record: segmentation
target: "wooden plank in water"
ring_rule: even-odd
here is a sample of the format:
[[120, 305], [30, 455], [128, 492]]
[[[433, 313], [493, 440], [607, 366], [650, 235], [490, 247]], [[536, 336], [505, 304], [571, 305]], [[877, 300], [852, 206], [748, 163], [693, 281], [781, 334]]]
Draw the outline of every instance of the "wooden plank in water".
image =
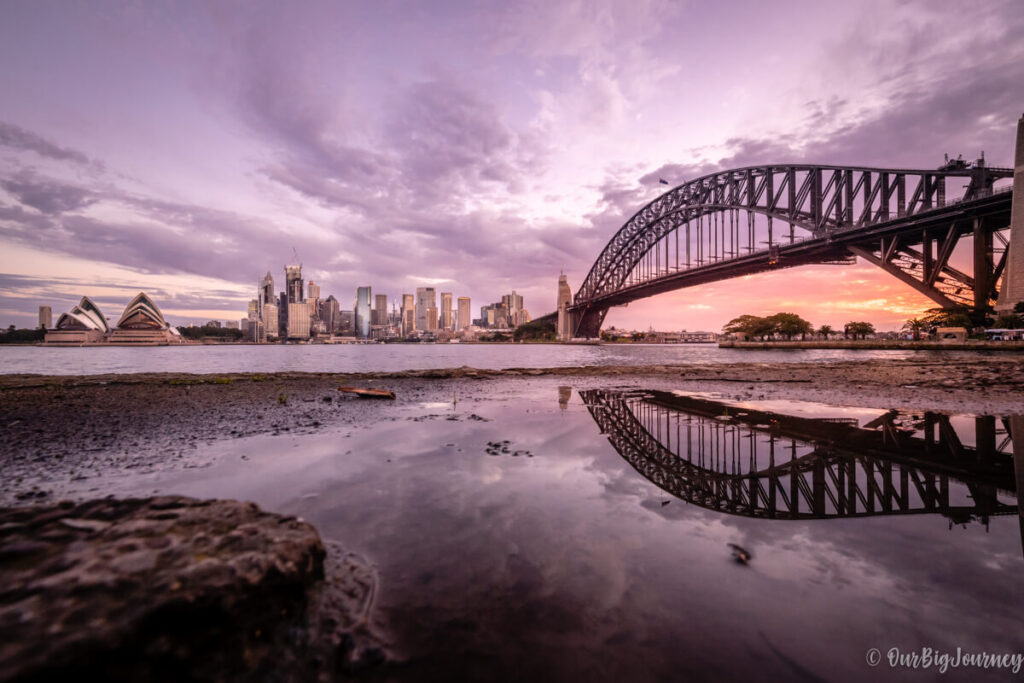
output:
[[394, 400], [395, 396], [394, 392], [388, 390], [367, 388], [345, 387], [339, 387], [338, 390], [342, 392], [354, 394], [361, 398], [387, 399]]

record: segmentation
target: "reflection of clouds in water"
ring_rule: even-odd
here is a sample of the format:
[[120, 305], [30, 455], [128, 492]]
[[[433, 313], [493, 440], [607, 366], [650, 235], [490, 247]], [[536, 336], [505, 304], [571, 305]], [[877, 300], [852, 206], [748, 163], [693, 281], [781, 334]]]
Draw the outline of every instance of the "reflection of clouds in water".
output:
[[[244, 486], [234, 490], [220, 481], [217, 493], [251, 499], [313, 521], [325, 539], [334, 539], [372, 559], [381, 575], [377, 618], [391, 629], [398, 651], [411, 659], [416, 676], [493, 678], [514, 670], [523, 678], [568, 679], [711, 678], [724, 672], [760, 679], [792, 675], [784, 656], [822, 678], [854, 680], [863, 675], [863, 651], [881, 644], [1013, 648], [1019, 621], [1014, 609], [1021, 597], [1011, 551], [1017, 552], [1014, 520], [997, 518], [987, 536], [978, 525], [951, 533], [940, 515], [798, 522], [751, 519], [712, 512], [667, 495], [640, 475], [613, 450], [585, 410], [561, 411], [548, 399], [549, 412], [526, 414], [536, 403], [519, 395], [512, 401], [473, 408], [495, 422], [406, 421], [375, 423], [345, 439], [326, 434], [273, 441], [273, 448], [302, 455], [266, 459], [266, 471], [255, 458], [243, 468]], [[484, 444], [505, 438], [536, 453], [535, 458], [486, 456]], [[726, 542], [737, 542], [755, 554], [749, 568], [731, 562]], [[233, 446], [251, 454], [252, 441]]]

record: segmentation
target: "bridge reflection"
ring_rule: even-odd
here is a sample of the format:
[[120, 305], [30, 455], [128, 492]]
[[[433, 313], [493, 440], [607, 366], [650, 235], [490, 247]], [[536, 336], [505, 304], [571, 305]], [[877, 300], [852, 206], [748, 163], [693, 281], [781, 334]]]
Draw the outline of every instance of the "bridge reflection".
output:
[[630, 392], [590, 390], [578, 393], [611, 445], [642, 475], [668, 493], [707, 509], [730, 514], [769, 519], [821, 519], [918, 514], [942, 514], [951, 525], [977, 521], [987, 526], [992, 515], [1018, 515], [1018, 501], [1009, 421], [988, 416], [952, 419], [944, 414], [889, 411], [862, 425], [854, 418], [809, 418], [744, 408], [719, 402], [658, 391]]

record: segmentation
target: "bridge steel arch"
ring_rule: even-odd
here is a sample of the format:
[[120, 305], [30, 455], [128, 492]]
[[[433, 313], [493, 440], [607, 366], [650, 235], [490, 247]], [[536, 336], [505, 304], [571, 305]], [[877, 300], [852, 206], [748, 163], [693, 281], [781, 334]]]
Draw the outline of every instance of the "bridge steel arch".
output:
[[[963, 446], [947, 416], [935, 416], [940, 440], [930, 446], [895, 430], [889, 413], [878, 417], [878, 432], [837, 421], [778, 417], [768, 425], [770, 414], [753, 411], [722, 421], [723, 404], [668, 395], [663, 398], [600, 390], [582, 390], [578, 394], [615, 450], [638, 472], [667, 493], [706, 509], [747, 517], [778, 519], [821, 519], [939, 513], [958, 523], [998, 515], [1019, 514], [1017, 507], [1003, 500], [1016, 490], [1012, 456], [992, 446], [982, 449]], [[959, 506], [951, 503], [950, 485], [954, 481], [968, 489], [973, 505]], [[752, 462], [758, 439], [769, 440], [768, 462]], [[991, 432], [995, 432], [995, 418], [989, 418]], [[674, 418], [679, 432], [672, 434]]]
[[[815, 165], [775, 165], [755, 166], [712, 173], [672, 188], [636, 212], [612, 237], [594, 263], [569, 307], [575, 336], [596, 337], [608, 308], [673, 289], [774, 269], [817, 263], [850, 264], [857, 255], [895, 275], [944, 307], [967, 305], [985, 306], [996, 297], [995, 284], [1005, 264], [1007, 240], [999, 232], [1009, 226], [1011, 193], [992, 190], [997, 180], [1013, 177], [1013, 170], [954, 162], [939, 170], [896, 169]], [[974, 277], [949, 265], [949, 259], [961, 236], [975, 235]], [[946, 198], [949, 179], [966, 178], [965, 192], [951, 201]], [[671, 236], [675, 237], [675, 265], [671, 266]], [[680, 259], [680, 237], [685, 245], [685, 258]], [[776, 220], [788, 226], [788, 230], [776, 230]], [[766, 225], [756, 225], [758, 215]]]

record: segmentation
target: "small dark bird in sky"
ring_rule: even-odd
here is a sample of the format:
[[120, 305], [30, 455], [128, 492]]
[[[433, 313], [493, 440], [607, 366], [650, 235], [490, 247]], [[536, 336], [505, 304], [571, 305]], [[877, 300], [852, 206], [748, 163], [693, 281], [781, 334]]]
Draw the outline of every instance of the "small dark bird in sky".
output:
[[661, 501], [661, 506], [663, 507], [668, 505], [671, 501], [669, 500], [664, 500], [666, 501]]
[[728, 544], [732, 551], [734, 560], [738, 563], [746, 565], [752, 558], [751, 553], [737, 544], [730, 543]]
[[660, 184], [669, 185], [669, 182], [666, 180], [662, 178], [659, 178], [659, 182]]

